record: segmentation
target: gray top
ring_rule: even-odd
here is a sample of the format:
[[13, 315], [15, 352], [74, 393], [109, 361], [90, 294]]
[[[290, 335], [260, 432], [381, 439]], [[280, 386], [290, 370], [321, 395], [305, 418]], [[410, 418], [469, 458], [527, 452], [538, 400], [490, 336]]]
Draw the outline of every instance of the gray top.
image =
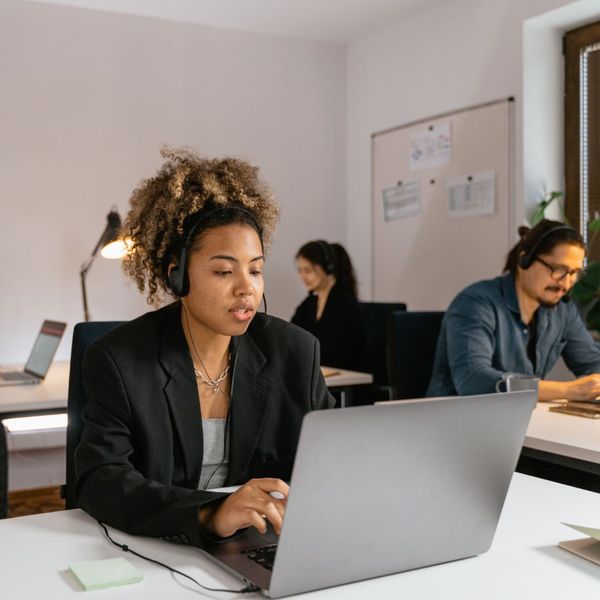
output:
[[222, 487], [227, 479], [229, 460], [229, 453], [228, 440], [225, 439], [226, 429], [226, 419], [202, 419], [203, 435], [204, 444], [203, 453], [203, 460], [201, 474], [198, 489], [205, 489]]

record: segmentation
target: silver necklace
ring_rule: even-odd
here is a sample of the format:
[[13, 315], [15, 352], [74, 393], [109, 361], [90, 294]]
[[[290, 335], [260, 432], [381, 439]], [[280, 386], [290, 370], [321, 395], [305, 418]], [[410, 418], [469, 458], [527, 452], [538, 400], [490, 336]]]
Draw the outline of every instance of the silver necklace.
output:
[[194, 366], [194, 372], [197, 379], [199, 379], [204, 383], [212, 387], [213, 393], [220, 393], [224, 394], [219, 385], [219, 383], [226, 379], [230, 366], [228, 363], [226, 367], [216, 379], [213, 379], [209, 376], [203, 363], [196, 351], [196, 354], [201, 363], [202, 366], [207, 374], [207, 376], [204, 376], [201, 371]]
[[211, 378], [196, 348], [189, 324], [187, 312], [184, 306], [182, 305], [186, 321], [188, 332], [194, 352], [206, 374], [206, 376], [202, 374], [202, 372], [194, 366], [194, 371], [196, 378], [201, 380], [204, 384], [209, 385], [212, 389], [213, 393], [220, 393], [225, 395], [222, 389], [220, 388], [219, 383], [226, 379], [230, 366], [230, 354], [228, 354], [227, 363], [226, 367], [216, 379]]

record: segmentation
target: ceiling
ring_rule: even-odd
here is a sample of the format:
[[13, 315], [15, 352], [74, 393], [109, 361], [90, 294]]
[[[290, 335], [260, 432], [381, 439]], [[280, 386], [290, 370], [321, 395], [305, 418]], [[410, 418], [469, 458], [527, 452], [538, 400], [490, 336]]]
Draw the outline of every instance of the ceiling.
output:
[[388, 22], [399, 19], [426, 6], [443, 0], [29, 0], [37, 2], [150, 17], [211, 26], [294, 37], [337, 43], [346, 43], [385, 26]]

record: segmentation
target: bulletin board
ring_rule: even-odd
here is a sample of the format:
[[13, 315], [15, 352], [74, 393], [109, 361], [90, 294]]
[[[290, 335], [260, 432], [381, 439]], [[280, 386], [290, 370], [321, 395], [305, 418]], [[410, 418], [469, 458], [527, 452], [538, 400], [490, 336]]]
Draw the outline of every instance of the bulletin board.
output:
[[499, 275], [512, 240], [514, 202], [513, 157], [514, 101], [508, 98], [397, 127], [372, 135], [372, 297], [374, 301], [406, 301], [409, 310], [445, 310], [454, 296], [470, 283]]

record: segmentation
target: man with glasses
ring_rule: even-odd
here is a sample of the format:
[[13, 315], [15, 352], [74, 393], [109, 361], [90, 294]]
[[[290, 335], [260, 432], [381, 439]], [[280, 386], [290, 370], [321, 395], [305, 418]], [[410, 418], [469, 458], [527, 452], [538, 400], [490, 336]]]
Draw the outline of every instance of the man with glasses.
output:
[[[585, 327], [575, 303], [569, 301], [569, 292], [581, 275], [585, 256], [585, 245], [578, 231], [559, 222], [544, 220], [533, 228], [521, 227], [519, 231], [521, 239], [508, 254], [503, 275], [491, 280], [481, 281], [466, 288], [454, 299], [444, 317], [438, 342], [433, 372], [428, 391], [428, 396], [480, 394], [495, 391], [497, 383], [507, 372], [539, 377], [539, 400], [565, 399], [587, 401], [600, 397], [600, 347]], [[545, 380], [560, 356], [576, 377], [573, 381], [565, 382]]]

